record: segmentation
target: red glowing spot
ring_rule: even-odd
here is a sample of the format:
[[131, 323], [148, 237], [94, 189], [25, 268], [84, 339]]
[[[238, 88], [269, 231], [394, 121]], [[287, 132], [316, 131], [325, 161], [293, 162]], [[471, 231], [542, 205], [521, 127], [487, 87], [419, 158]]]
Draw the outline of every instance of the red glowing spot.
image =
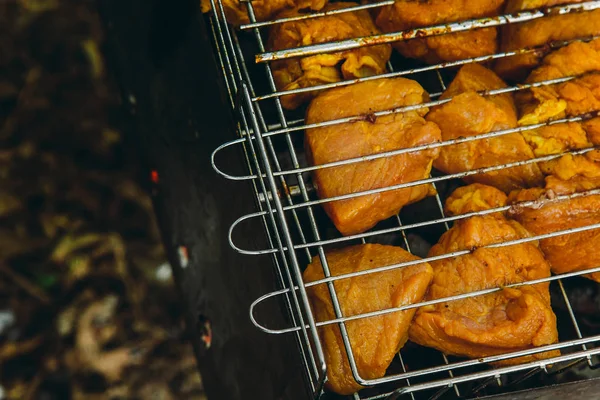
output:
[[205, 321], [202, 328], [202, 333], [200, 338], [201, 340], [204, 344], [206, 349], [210, 349], [212, 342], [212, 332], [211, 325], [209, 321]]
[[151, 173], [151, 180], [154, 184], [158, 184], [159, 180], [159, 176], [157, 171], [156, 170], [152, 170]]
[[188, 266], [189, 260], [189, 256], [187, 247], [183, 246], [179, 246], [178, 248], [178, 252], [180, 264], [181, 268], [185, 268]]

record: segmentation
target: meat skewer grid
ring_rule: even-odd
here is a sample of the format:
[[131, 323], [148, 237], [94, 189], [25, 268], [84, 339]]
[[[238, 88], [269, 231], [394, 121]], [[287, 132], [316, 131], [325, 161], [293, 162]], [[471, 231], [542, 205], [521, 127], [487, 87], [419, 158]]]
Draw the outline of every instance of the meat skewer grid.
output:
[[[435, 215], [430, 208], [426, 221], [405, 223], [398, 214], [395, 225], [339, 238], [323, 230], [317, 206], [328, 202], [424, 184], [446, 184], [452, 179], [524, 164], [556, 159], [566, 154], [584, 154], [595, 149], [589, 148], [455, 174], [438, 176], [385, 188], [316, 200], [307, 173], [319, 169], [329, 168], [433, 148], [531, 130], [554, 124], [586, 121], [599, 115], [594, 113], [426, 145], [415, 148], [397, 150], [315, 166], [307, 166], [295, 135], [307, 128], [327, 126], [444, 104], [452, 99], [436, 100], [446, 88], [445, 72], [463, 65], [561, 48], [577, 40], [590, 41], [591, 37], [552, 43], [544, 46], [407, 69], [394, 70], [394, 64], [389, 62], [386, 74], [284, 91], [277, 91], [270, 64], [273, 60], [339, 51], [364, 46], [493, 26], [529, 21], [547, 16], [600, 9], [600, 1], [591, 1], [541, 10], [443, 25], [421, 29], [417, 32], [400, 32], [271, 52], [265, 48], [262, 28], [280, 23], [390, 5], [393, 1], [377, 2], [323, 13], [315, 12], [283, 20], [255, 21], [252, 2], [247, 2], [250, 23], [240, 26], [241, 33], [227, 25], [221, 0], [210, 0], [215, 14], [210, 19], [218, 60], [223, 71], [231, 105], [239, 114], [239, 139], [219, 147], [213, 155], [213, 166], [217, 172], [229, 179], [248, 181], [253, 186], [259, 211], [239, 218], [230, 229], [229, 240], [234, 249], [248, 255], [271, 255], [282, 289], [258, 298], [250, 310], [251, 320], [260, 329], [271, 334], [296, 334], [307, 378], [315, 397], [321, 394], [326, 374], [323, 349], [316, 327], [339, 323], [354, 377], [358, 376], [345, 326], [346, 321], [491, 293], [502, 289], [496, 288], [350, 317], [343, 317], [333, 281], [412, 265], [406, 263], [334, 277], [330, 276], [324, 246], [358, 243], [387, 235], [400, 233], [405, 249], [412, 251], [407, 235], [411, 230], [439, 225], [447, 230], [451, 222], [475, 216], [506, 211], [515, 206], [506, 206], [455, 216], [445, 216], [440, 191], [435, 196]], [[429, 367], [408, 370], [403, 349], [398, 355], [401, 371], [363, 383], [379, 387], [379, 393], [367, 390], [354, 394], [355, 399], [395, 398], [401, 395], [423, 398], [447, 396], [450, 388], [456, 396], [467, 396], [479, 393], [490, 385], [515, 384], [543, 372], [550, 375], [557, 374], [582, 361], [595, 368], [592, 356], [600, 353], [593, 345], [600, 340], [600, 335], [584, 336], [562, 280], [594, 272], [600, 272], [599, 268], [568, 273], [513, 285], [517, 286], [556, 281], [576, 337], [555, 344], [474, 360], [454, 361], [439, 353]], [[345, 86], [367, 81], [401, 76], [418, 76], [417, 81], [437, 82], [438, 92], [432, 94], [428, 103], [309, 125], [295, 115], [285, 112], [279, 101], [280, 96]], [[235, 227], [251, 218], [262, 219], [269, 242], [269, 249], [240, 249], [235, 244]], [[335, 320], [316, 322], [312, 314], [305, 288], [319, 284], [328, 284], [336, 316]], [[263, 327], [254, 312], [261, 302], [282, 296], [290, 319], [290, 328]], [[237, 146], [242, 147], [250, 174], [237, 176], [226, 173], [218, 163], [218, 153]], [[546, 351], [552, 349], [571, 349], [570, 353], [544, 360], [506, 367], [489, 368], [489, 362]], [[302, 269], [314, 254], [320, 256], [325, 275], [324, 279], [306, 284], [302, 281]], [[576, 76], [562, 78], [479, 93], [486, 97], [570, 81]], [[494, 245], [498, 247], [599, 228], [592, 225]], [[548, 199], [549, 202], [600, 194], [600, 190], [589, 191]], [[249, 34], [254, 40], [254, 59], [245, 52]], [[454, 257], [471, 252], [466, 250], [438, 257]]]

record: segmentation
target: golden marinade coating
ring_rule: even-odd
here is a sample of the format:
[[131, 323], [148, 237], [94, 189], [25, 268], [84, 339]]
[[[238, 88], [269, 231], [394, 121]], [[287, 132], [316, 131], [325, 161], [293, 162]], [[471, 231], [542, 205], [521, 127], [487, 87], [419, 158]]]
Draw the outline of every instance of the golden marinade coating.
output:
[[[588, 43], [575, 42], [549, 54], [543, 59], [539, 67], [532, 71], [525, 83], [533, 83], [569, 77], [576, 77], [563, 83], [535, 87], [518, 92], [515, 97], [519, 115], [519, 124], [523, 126], [542, 123], [563, 118], [579, 116], [594, 111], [600, 110], [600, 53], [600, 40], [595, 40]], [[542, 156], [561, 153], [566, 151], [586, 148], [600, 142], [598, 118], [581, 122], [574, 122], [547, 126], [536, 129], [524, 131], [523, 135], [531, 146], [536, 156]], [[549, 173], [547, 163], [539, 163], [544, 173]]]
[[[296, 8], [305, 10], [308, 9], [316, 11], [320, 10], [327, 4], [327, 0], [253, 0], [252, 5], [256, 20], [260, 22], [271, 20], [280, 12], [284, 10]], [[228, 22], [234, 26], [250, 23], [248, 13], [248, 6], [244, 3], [237, 0], [221, 0], [223, 5], [223, 11]], [[204, 13], [211, 11], [212, 7], [210, 0], [201, 0], [201, 11]], [[218, 4], [216, 8], [220, 11]], [[214, 0], [216, 5], [218, 0]]]
[[[343, 52], [319, 54], [311, 56], [281, 60], [272, 63], [273, 73], [277, 89], [281, 91], [308, 87], [350, 79], [365, 77], [384, 73], [391, 54], [391, 45], [367, 46]], [[268, 48], [273, 51], [372, 35], [380, 33], [367, 10], [359, 11], [342, 13], [324, 17], [288, 22], [272, 26], [269, 33]], [[287, 109], [294, 109], [316, 96], [318, 92], [310, 91], [281, 97], [282, 106]], [[355, 3], [344, 2], [327, 5], [322, 11], [334, 10], [359, 5]], [[298, 15], [299, 9], [294, 9], [278, 14], [280, 18]]]
[[[600, 151], [594, 150], [584, 155], [566, 155], [547, 164], [550, 174], [546, 179], [546, 187], [512, 192], [508, 201], [515, 203], [526, 201], [546, 201], [542, 207], [514, 207], [510, 215], [536, 235], [546, 234], [600, 223], [600, 195], [584, 196], [556, 202], [546, 202], [549, 198], [592, 190], [600, 187]], [[560, 274], [600, 267], [600, 228], [562, 235], [540, 240], [540, 246], [551, 265], [553, 273]], [[600, 283], [600, 273], [596, 272], [584, 276]]]
[[[397, 0], [394, 5], [383, 7], [376, 18], [377, 25], [385, 32], [395, 32], [416, 29], [441, 24], [500, 15], [505, 0], [423, 0], [419, 1], [407, 0]], [[496, 53], [498, 49], [496, 28], [485, 28], [470, 31], [395, 42], [393, 46], [405, 57], [420, 59], [428, 63], [435, 63], [458, 60]]]
[[600, 59], [600, 38], [587, 43], [576, 42], [555, 51], [546, 56], [539, 67], [532, 71], [525, 83], [533, 83], [568, 77], [577, 77], [564, 83], [547, 85], [531, 88], [517, 93], [516, 98], [521, 124], [533, 124], [580, 114], [600, 109]]
[[[430, 264], [423, 263], [379, 273], [374, 273], [336, 281], [334, 284], [343, 316], [350, 316], [417, 303], [421, 301], [431, 281], [432, 271]], [[381, 315], [376, 317], [357, 319], [346, 323], [350, 343], [360, 376], [365, 379], [375, 379], [383, 376], [392, 360], [407, 340], [408, 328], [415, 312], [414, 308], [408, 310]], [[365, 244], [327, 252], [326, 257], [332, 276], [371, 269], [415, 260], [419, 259], [399, 247]], [[362, 388], [353, 378], [338, 324], [329, 324], [318, 329], [324, 347], [328, 378], [327, 387], [340, 394], [351, 394]], [[336, 319], [327, 285], [320, 284], [307, 288], [317, 322]], [[320, 258], [315, 257], [304, 273], [304, 282], [310, 282], [324, 278]]]
[[[517, 128], [517, 116], [512, 94], [508, 93], [490, 96], [485, 96], [477, 92], [505, 88], [506, 84], [490, 70], [477, 64], [468, 64], [461, 68], [456, 77], [440, 99], [453, 98], [450, 102], [433, 108], [425, 119], [436, 123], [440, 127], [443, 141], [484, 134], [491, 132]], [[442, 147], [439, 156], [434, 162], [434, 167], [443, 172], [451, 174], [474, 170], [486, 167], [498, 166], [534, 158], [533, 151], [520, 133], [512, 133], [505, 135]], [[530, 163], [525, 165], [491, 171], [484, 174], [471, 175], [464, 178], [467, 183], [475, 182], [494, 186], [506, 192], [516, 189], [529, 187], [543, 184], [543, 176], [536, 163]]]
[[[507, 52], [530, 48], [540, 47], [554, 41], [591, 37], [600, 34], [600, 9], [588, 12], [559, 15], [551, 15], [528, 22], [506, 25], [501, 28], [501, 52]], [[524, 80], [529, 72], [539, 64], [543, 57], [543, 52], [531, 52], [529, 53], [503, 58], [496, 61], [494, 69], [502, 78], [518, 81]], [[571, 4], [581, 3], [587, 0], [508, 0], [505, 13], [511, 14], [529, 10]]]
[[460, 187], [453, 192], [446, 200], [444, 209], [444, 213], [449, 216], [453, 216], [471, 213], [505, 206], [507, 202], [507, 197], [505, 193], [491, 186], [476, 183], [466, 186]]
[[[421, 345], [435, 348], [446, 354], [472, 358], [478, 358], [506, 353], [554, 343], [558, 340], [555, 316], [550, 305], [549, 283], [502, 289], [498, 292], [422, 307], [417, 312], [409, 331], [410, 340]], [[502, 214], [494, 213], [455, 221], [453, 226], [430, 251], [428, 256], [432, 257], [468, 249], [475, 249], [471, 254], [431, 262], [434, 273], [433, 281], [424, 300], [433, 300], [550, 276], [550, 267], [536, 243], [532, 242], [497, 248], [480, 248], [487, 245], [531, 236], [518, 222], [507, 220]], [[452, 202], [446, 205], [449, 211], [461, 212], [479, 210], [486, 204], [497, 206], [505, 200], [505, 196], [495, 188], [479, 186], [463, 189], [461, 193], [451, 196]], [[557, 351], [501, 361], [497, 364], [505, 365], [526, 362], [558, 355]]]
[[[406, 112], [399, 112], [375, 118], [371, 117], [374, 112], [418, 104], [428, 101], [428, 94], [417, 82], [402, 78], [369, 81], [326, 91], [313, 100], [307, 110], [306, 123], [310, 124], [354, 116], [364, 116], [360, 121], [309, 129], [305, 133], [305, 146], [308, 160], [313, 165], [318, 165], [438, 142], [441, 138], [440, 131], [436, 124], [423, 118], [429, 109], [423, 108]], [[429, 177], [433, 160], [439, 155], [439, 149], [429, 149], [383, 158], [316, 170], [313, 177], [318, 196], [322, 199], [417, 181]], [[339, 231], [345, 235], [360, 233], [371, 228], [380, 221], [396, 215], [403, 206], [420, 200], [435, 193], [431, 184], [424, 184], [336, 201], [323, 203], [323, 207]]]

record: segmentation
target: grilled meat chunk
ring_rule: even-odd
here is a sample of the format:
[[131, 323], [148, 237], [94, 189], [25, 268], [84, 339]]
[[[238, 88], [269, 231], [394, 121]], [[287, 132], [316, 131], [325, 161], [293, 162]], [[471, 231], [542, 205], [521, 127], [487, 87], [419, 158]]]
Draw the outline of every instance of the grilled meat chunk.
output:
[[[591, 37], [600, 34], [600, 10], [560, 15], [550, 15], [543, 18], [527, 22], [507, 25], [501, 28], [501, 51], [506, 52], [543, 46], [554, 41]], [[538, 51], [499, 59], [494, 66], [495, 70], [502, 78], [518, 81], [524, 80], [529, 72], [541, 62], [544, 52]], [[509, 0], [506, 7], [506, 13], [511, 14], [523, 11], [569, 4], [581, 3], [587, 0]]]
[[[566, 155], [547, 164], [551, 173], [546, 179], [546, 187], [512, 192], [510, 198], [510, 202], [539, 201], [535, 207], [514, 207], [511, 211], [512, 217], [536, 235], [546, 234], [600, 223], [600, 195], [591, 195], [558, 201], [548, 201], [557, 196], [564, 196], [600, 188], [600, 151], [594, 150], [582, 155]], [[600, 267], [600, 228], [575, 233], [565, 234], [541, 240], [540, 246], [551, 265], [553, 273], [560, 274]], [[600, 283], [600, 272], [583, 275]]]
[[[342, 312], [345, 317], [417, 303], [422, 299], [432, 279], [432, 270], [429, 264], [423, 263], [386, 271], [335, 281], [334, 285]], [[346, 322], [349, 340], [359, 374], [363, 379], [375, 379], [384, 376], [387, 368], [394, 357], [407, 340], [408, 328], [415, 312], [415, 308]], [[331, 275], [334, 276], [417, 260], [418, 258], [398, 247], [369, 244], [328, 252], [326, 256]], [[324, 346], [325, 356], [328, 369], [328, 388], [340, 394], [351, 394], [362, 388], [353, 378], [338, 324], [329, 324], [318, 329]], [[317, 321], [328, 321], [336, 318], [327, 284], [321, 284], [307, 288]], [[324, 278], [320, 257], [315, 257], [304, 273], [304, 282], [312, 282]]]
[[[272, 63], [274, 79], [279, 91], [310, 87], [322, 84], [375, 75], [385, 72], [386, 64], [391, 54], [391, 46], [386, 44], [365, 47], [337, 53], [318, 54], [311, 56], [281, 60]], [[303, 46], [371, 35], [380, 33], [367, 10], [354, 11], [320, 18], [293, 21], [275, 25], [270, 29], [268, 44], [269, 50], [280, 50]], [[318, 92], [312, 91], [288, 95], [281, 97], [282, 106], [287, 109], [294, 109], [313, 98]], [[328, 5], [322, 11], [330, 11], [357, 5], [356, 3], [343, 2]], [[300, 11], [295, 9], [281, 13], [278, 17], [282, 18], [298, 15]]]
[[[418, 308], [409, 332], [410, 340], [422, 345], [435, 348], [447, 354], [473, 358], [502, 354], [557, 342], [558, 338], [556, 319], [550, 304], [549, 283], [506, 288], [497, 292]], [[487, 245], [525, 238], [530, 236], [527, 230], [517, 222], [508, 220], [500, 212], [458, 220], [431, 250], [428, 256], [437, 256], [467, 249], [475, 249], [470, 254], [431, 262], [434, 272], [433, 282], [424, 300], [433, 300], [550, 276], [550, 267], [536, 243], [531, 242], [496, 248], [481, 248]], [[451, 215], [465, 213], [502, 205], [506, 202], [506, 196], [495, 188], [472, 185], [457, 190], [446, 203], [446, 212]], [[502, 365], [515, 364], [558, 355], [556, 351], [500, 361]]]
[[562, 83], [531, 88], [518, 93], [516, 99], [520, 114], [520, 124], [533, 124], [570, 116], [574, 116], [593, 111], [600, 110], [600, 38], [587, 43], [575, 42], [548, 55], [543, 59], [542, 64], [531, 73], [525, 83], [533, 83], [569, 77], [576, 78]]
[[[308, 9], [317, 11], [322, 9], [327, 4], [327, 0], [253, 0], [252, 3], [254, 13], [257, 21], [266, 21], [272, 19], [275, 15], [284, 10], [289, 9], [296, 8], [305, 10]], [[223, 10], [227, 21], [234, 26], [250, 23], [248, 13], [248, 6], [238, 0], [222, 0]], [[204, 14], [212, 10], [212, 5], [210, 0], [200, 0], [201, 10]], [[219, 14], [221, 11], [217, 5]]]
[[[588, 43], [575, 42], [546, 56], [539, 67], [532, 71], [526, 82], [533, 83], [569, 77], [576, 77], [563, 83], [534, 87], [517, 93], [515, 98], [520, 117], [519, 125], [537, 124], [568, 117], [573, 117], [600, 110], [600, 59], [600, 40], [595, 40]], [[536, 156], [556, 154], [569, 150], [582, 149], [599, 143], [599, 122], [596, 118], [582, 122], [555, 124], [532, 130], [525, 131], [523, 135], [532, 147]], [[544, 173], [549, 173], [547, 163], [539, 163]]]
[[[486, 97], [476, 92], [498, 89], [506, 87], [505, 83], [491, 71], [477, 64], [468, 64], [461, 68], [456, 77], [440, 98], [453, 98], [450, 102], [434, 108], [425, 119], [434, 122], [440, 127], [443, 141], [483, 134], [517, 127], [517, 116], [512, 94], [508, 93]], [[440, 151], [440, 156], [434, 162], [434, 167], [446, 173], [452, 174], [521, 161], [534, 158], [533, 151], [519, 132], [443, 147]], [[543, 185], [543, 176], [536, 163], [487, 172], [483, 174], [471, 175], [463, 179], [470, 183], [476, 182], [494, 186], [508, 193], [515, 189]]]
[[[306, 122], [310, 124], [354, 116], [365, 117], [359, 121], [308, 129], [305, 136], [305, 146], [309, 163], [318, 165], [438, 142], [441, 138], [440, 131], [435, 123], [426, 121], [423, 117], [427, 112], [427, 108], [374, 117], [375, 112], [423, 103], [428, 100], [428, 94], [417, 82], [402, 78], [367, 81], [353, 85], [337, 88], [324, 92], [312, 101], [307, 111]], [[316, 170], [313, 177], [318, 195], [322, 199], [417, 181], [428, 177], [434, 159], [439, 155], [439, 149], [428, 149]], [[360, 233], [372, 228], [376, 223], [397, 214], [403, 206], [415, 202], [435, 193], [431, 184], [423, 184], [404, 188], [323, 203], [325, 210], [339, 231], [345, 235]]]
[[[499, 15], [504, 4], [504, 0], [422, 0], [418, 1], [410, 0], [398, 0], [392, 5], [383, 7], [376, 18], [377, 25], [385, 32], [395, 32], [416, 29], [441, 24], [456, 22], [465, 20]], [[451, 61], [497, 53], [497, 28], [485, 28], [464, 32], [440, 35], [395, 42], [393, 46], [403, 55], [410, 58], [416, 58], [428, 63], [434, 63]]]

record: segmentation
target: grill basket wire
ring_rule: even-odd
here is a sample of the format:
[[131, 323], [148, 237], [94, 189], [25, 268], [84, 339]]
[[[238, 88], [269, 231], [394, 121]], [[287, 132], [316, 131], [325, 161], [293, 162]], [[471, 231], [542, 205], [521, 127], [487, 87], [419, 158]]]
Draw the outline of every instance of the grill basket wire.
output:
[[[432, 94], [430, 103], [377, 112], [375, 117], [443, 104], [451, 99], [439, 100], [454, 69], [462, 65], [558, 48], [574, 41], [557, 42], [538, 48], [524, 49], [447, 63], [410, 68], [412, 61], [392, 58], [386, 74], [288, 91], [278, 91], [275, 87], [269, 61], [312, 54], [336, 52], [362, 46], [410, 39], [414, 33], [400, 32], [271, 52], [265, 50], [263, 36], [269, 26], [291, 20], [312, 18], [393, 4], [390, 0], [327, 12], [320, 12], [279, 20], [256, 22], [251, 2], [247, 2], [250, 23], [240, 27], [240, 34], [226, 23], [221, 0], [211, 0], [213, 12], [209, 19], [215, 43], [217, 58], [223, 73], [231, 105], [238, 113], [238, 139], [219, 147], [213, 154], [213, 168], [228, 179], [251, 182], [259, 211], [240, 217], [229, 230], [229, 242], [235, 250], [248, 255], [271, 255], [282, 290], [266, 294], [254, 302], [250, 310], [251, 319], [258, 328], [270, 334], [295, 334], [310, 389], [315, 397], [320, 396], [327, 371], [317, 327], [330, 324], [339, 324], [353, 374], [359, 383], [374, 387], [354, 395], [355, 399], [466, 397], [481, 394], [495, 386], [494, 393], [540, 376], [541, 384], [547, 383], [574, 366], [584, 363], [591, 369], [597, 368], [592, 357], [600, 352], [595, 346], [600, 336], [582, 329], [568, 293], [570, 278], [599, 270], [595, 269], [553, 276], [549, 278], [509, 285], [515, 287], [550, 281], [552, 291], [552, 304], [557, 314], [561, 341], [553, 345], [475, 360], [450, 360], [439, 352], [409, 344], [401, 351], [385, 377], [368, 381], [362, 380], [357, 371], [344, 322], [432, 304], [487, 294], [502, 289], [496, 288], [354, 316], [342, 316], [333, 281], [404, 267], [415, 263], [403, 263], [331, 278], [324, 248], [359, 243], [399, 240], [405, 249], [423, 257], [422, 250], [416, 249], [409, 239], [412, 232], [437, 239], [451, 222], [477, 215], [507, 211], [509, 206], [447, 218], [443, 210], [443, 199], [456, 185], [456, 179], [513, 166], [555, 159], [567, 153], [583, 154], [594, 149], [586, 149], [452, 175], [437, 175], [424, 180], [327, 199], [315, 199], [307, 174], [316, 169], [327, 168], [411, 152], [535, 129], [547, 124], [538, 124], [408, 149], [404, 149], [317, 166], [307, 166], [300, 147], [303, 129], [363, 120], [365, 115], [309, 125], [292, 112], [284, 112], [278, 99], [283, 95], [350, 85], [362, 81], [402, 76], [418, 80]], [[405, 208], [420, 211], [403, 213], [365, 233], [344, 237], [334, 232], [319, 206], [327, 202], [419, 185], [425, 183], [437, 185], [438, 195]], [[600, 0], [570, 5], [418, 29], [420, 37], [528, 21], [554, 15], [600, 9]], [[241, 249], [234, 244], [234, 231], [237, 224], [258, 217], [264, 222], [269, 249]], [[310, 308], [305, 288], [318, 284], [327, 284], [336, 316], [334, 320], [316, 322]], [[260, 324], [260, 303], [282, 296], [289, 318], [290, 326], [281, 328], [265, 327]], [[249, 172], [247, 176], [231, 176], [218, 167], [218, 153], [239, 146], [243, 148]], [[562, 356], [520, 365], [491, 369], [490, 362], [551, 350], [561, 348]], [[301, 271], [314, 255], [319, 255], [324, 268], [324, 280], [303, 284]], [[502, 247], [560, 235], [600, 228], [599, 224], [486, 246]], [[565, 82], [576, 77], [565, 78], [484, 92], [485, 97], [524, 90], [532, 86], [542, 86]], [[549, 124], [583, 121], [599, 115], [595, 113], [554, 121]], [[600, 189], [559, 197], [546, 202], [600, 194]], [[469, 250], [423, 259], [429, 261], [469, 254]], [[577, 280], [575, 284], [589, 287], [592, 283]], [[423, 214], [427, 219], [414, 218]], [[395, 70], [400, 63], [404, 68]]]

